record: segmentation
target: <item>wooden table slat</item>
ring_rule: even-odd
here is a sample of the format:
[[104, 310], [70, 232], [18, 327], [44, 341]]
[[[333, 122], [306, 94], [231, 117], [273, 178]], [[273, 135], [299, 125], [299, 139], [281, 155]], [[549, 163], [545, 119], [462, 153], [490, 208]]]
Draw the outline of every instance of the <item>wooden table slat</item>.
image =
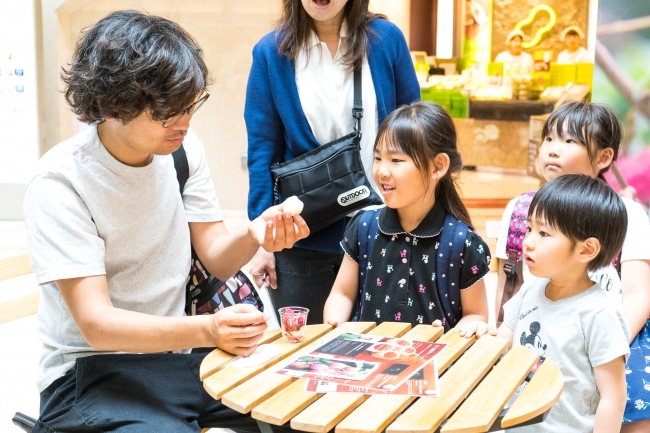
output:
[[506, 428], [511, 427], [529, 420], [543, 413], [551, 408], [561, 396], [563, 389], [563, 377], [561, 372], [555, 363], [547, 358], [513, 404], [506, 414], [501, 423], [502, 428]]
[[[370, 397], [369, 395], [346, 394], [334, 393], [322, 397], [321, 399], [302, 412], [291, 421], [292, 428], [304, 430], [312, 432], [326, 432], [332, 429], [336, 425], [352, 411]], [[423, 341], [433, 341], [439, 338], [442, 330], [439, 328], [434, 328], [429, 325], [419, 325], [403, 336], [406, 338]], [[375, 333], [379, 335], [395, 335], [384, 332], [378, 328]]]
[[332, 329], [331, 325], [324, 324], [319, 325], [308, 325], [305, 330], [303, 341], [299, 343], [291, 343], [287, 342], [283, 339], [279, 339], [271, 343], [280, 345], [281, 349], [280, 355], [264, 363], [254, 367], [242, 368], [227, 366], [207, 378], [203, 381], [203, 385], [207, 392], [215, 399], [221, 399], [224, 394], [272, 365], [296, 352], [313, 341], [321, 337]]
[[[336, 426], [336, 433], [377, 433], [382, 432], [416, 397], [400, 395], [372, 395], [349, 415]], [[431, 340], [450, 344], [438, 357], [438, 371], [441, 375], [448, 367], [452, 361], [456, 359], [475, 341], [474, 337], [469, 338], [461, 337], [456, 329], [452, 329], [440, 338]]]
[[440, 354], [437, 360], [439, 374], [441, 375], [448, 369], [450, 365], [458, 359], [470, 346], [476, 342], [475, 336], [468, 337], [460, 336], [458, 330], [452, 329], [440, 338], [439, 342], [451, 345]]
[[516, 345], [502, 359], [463, 403], [442, 428], [440, 433], [482, 433], [487, 432], [495, 421], [505, 405], [522, 383], [539, 358], [536, 353], [522, 346]]
[[[236, 356], [216, 348], [206, 356], [202, 362], [200, 368], [200, 377], [201, 381], [215, 373], [222, 368]], [[267, 344], [272, 342], [281, 337], [281, 329], [274, 329], [265, 331], [262, 338], [258, 344]]]
[[258, 405], [252, 412], [252, 417], [257, 420], [280, 426], [288, 421], [322, 396], [322, 393], [305, 392], [304, 389], [306, 383], [306, 379], [297, 379], [297, 380], [281, 390], [270, 398]]
[[[248, 413], [257, 405], [289, 385], [297, 379], [290, 376], [275, 373], [275, 367], [279, 367], [279, 363], [276, 362], [273, 366], [230, 391], [222, 396], [222, 403], [227, 406], [241, 413]], [[346, 322], [328, 333], [323, 337], [301, 349], [302, 352], [308, 352], [318, 347], [323, 339], [330, 339], [344, 332], [366, 333], [377, 326], [374, 322]]]
[[[292, 428], [307, 431], [324, 433], [332, 429], [334, 425], [368, 397], [362, 394], [329, 394], [323, 399], [319, 398], [324, 394], [317, 394], [318, 398], [314, 403], [295, 417], [291, 422]], [[384, 322], [368, 333], [369, 334], [400, 337], [410, 330], [411, 325], [407, 323]], [[291, 413], [297, 404], [301, 403], [299, 401], [285, 401], [285, 410]], [[262, 416], [264, 407], [258, 407], [252, 412], [255, 419], [257, 409]], [[304, 387], [305, 382], [303, 379], [296, 381], [301, 383]]]
[[433, 433], [441, 424], [457, 407], [483, 377], [492, 367], [501, 354], [507, 350], [508, 341], [500, 337], [485, 335], [476, 341], [472, 346], [440, 380], [439, 385], [441, 397], [437, 398], [421, 398], [412, 405], [394, 422], [386, 428], [386, 433], [423, 432]]

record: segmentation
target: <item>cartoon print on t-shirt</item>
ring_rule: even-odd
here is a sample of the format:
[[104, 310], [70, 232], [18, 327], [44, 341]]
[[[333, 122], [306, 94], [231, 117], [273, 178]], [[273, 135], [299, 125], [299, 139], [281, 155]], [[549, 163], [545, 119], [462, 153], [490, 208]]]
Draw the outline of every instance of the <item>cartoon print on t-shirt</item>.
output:
[[541, 329], [541, 326], [539, 322], [535, 321], [530, 323], [529, 327], [530, 331], [530, 335], [527, 336], [525, 331], [522, 333], [520, 339], [520, 344], [523, 346], [527, 346], [537, 351], [541, 355], [539, 356], [544, 356], [547, 345], [543, 343], [539, 333]]

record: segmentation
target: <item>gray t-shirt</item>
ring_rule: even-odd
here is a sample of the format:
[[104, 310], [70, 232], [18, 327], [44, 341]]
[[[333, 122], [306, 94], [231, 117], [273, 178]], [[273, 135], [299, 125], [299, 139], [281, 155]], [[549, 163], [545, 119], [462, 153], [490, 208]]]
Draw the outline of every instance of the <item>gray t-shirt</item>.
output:
[[544, 293], [549, 279], [537, 278], [531, 285], [523, 289], [504, 305], [504, 324], [514, 330], [513, 343], [528, 347], [556, 363], [564, 377], [564, 389], [559, 401], [554, 405], [543, 423], [512, 430], [519, 432], [589, 432], [593, 430], [596, 410], [600, 400], [593, 368], [607, 363], [621, 356], [627, 356], [629, 352], [628, 340], [629, 330], [621, 314], [597, 283], [578, 295], [557, 301], [550, 301]]
[[26, 188], [24, 210], [31, 257], [37, 281], [42, 289], [38, 318], [38, 333], [43, 345], [36, 387], [41, 391], [72, 368], [76, 358], [105, 352], [91, 348], [80, 333], [56, 285], [56, 280], [106, 274], [110, 298], [114, 307], [159, 316], [184, 316], [185, 293], [184, 289], [190, 266], [190, 236], [188, 222], [221, 221], [222, 217], [204, 155], [202, 144], [190, 129], [184, 141], [190, 174], [181, 198], [171, 155], [157, 156], [146, 167], [130, 167], [119, 162], [106, 150], [99, 139], [95, 126], [52, 148], [39, 162], [36, 173]]

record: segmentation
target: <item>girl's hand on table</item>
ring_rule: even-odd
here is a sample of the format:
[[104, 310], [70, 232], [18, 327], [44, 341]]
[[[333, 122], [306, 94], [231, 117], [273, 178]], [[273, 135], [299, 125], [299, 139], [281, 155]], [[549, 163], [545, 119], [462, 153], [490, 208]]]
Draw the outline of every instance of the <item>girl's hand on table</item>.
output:
[[475, 334], [477, 339], [486, 334], [490, 331], [490, 327], [487, 323], [480, 321], [472, 321], [461, 324], [455, 327], [459, 330], [459, 335], [468, 338]]

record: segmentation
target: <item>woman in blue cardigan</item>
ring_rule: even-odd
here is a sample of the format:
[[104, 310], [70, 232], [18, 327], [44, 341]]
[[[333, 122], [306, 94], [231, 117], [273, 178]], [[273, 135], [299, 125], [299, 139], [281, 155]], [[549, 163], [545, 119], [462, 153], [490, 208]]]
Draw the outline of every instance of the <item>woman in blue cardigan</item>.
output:
[[[253, 49], [253, 62], [248, 81], [245, 109], [245, 120], [247, 129], [249, 181], [248, 213], [251, 221], [273, 204], [273, 187], [270, 166], [275, 163], [286, 161], [352, 132], [353, 70], [362, 68], [362, 97], [364, 113], [361, 125], [361, 157], [367, 176], [372, 183], [373, 146], [378, 127], [387, 115], [397, 107], [420, 99], [420, 92], [408, 47], [400, 30], [382, 16], [368, 12], [368, 0], [283, 0], [282, 14], [277, 28], [262, 38]], [[339, 243], [344, 235], [345, 221], [341, 220], [296, 243], [295, 247], [273, 254], [260, 249], [251, 263], [251, 272], [258, 287], [264, 284], [278, 290], [268, 291], [275, 308], [294, 305], [310, 308], [309, 323], [321, 323], [324, 304], [336, 277], [343, 253]]]

